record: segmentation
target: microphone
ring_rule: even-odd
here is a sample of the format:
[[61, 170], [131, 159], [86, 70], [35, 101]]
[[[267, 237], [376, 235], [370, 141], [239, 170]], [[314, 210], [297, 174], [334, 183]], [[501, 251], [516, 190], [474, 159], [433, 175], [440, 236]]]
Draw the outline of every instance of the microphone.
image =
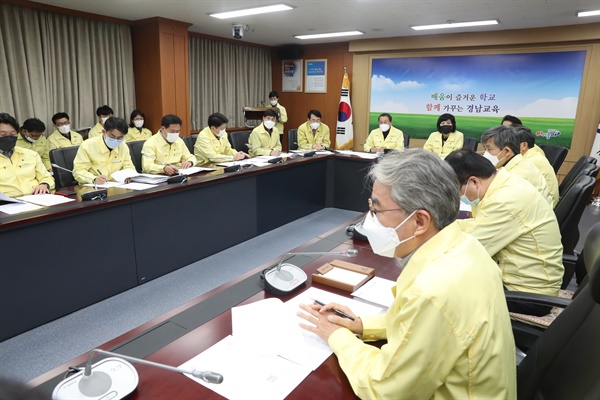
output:
[[73, 171], [58, 165], [56, 163], [52, 163], [51, 166], [55, 167], [55, 168], [69, 172], [74, 175], [76, 175], [86, 179], [91, 180], [95, 190], [90, 192], [88, 192], [81, 194], [81, 199], [84, 201], [89, 200], [104, 199], [107, 195], [107, 189], [98, 189], [96, 183], [94, 182], [95, 178], [90, 178], [90, 177]]
[[[109, 394], [109, 398], [115, 400], [121, 399], [128, 395], [135, 390], [139, 382], [139, 376], [136, 370], [127, 360], [180, 373], [189, 374], [208, 383], [219, 384], [223, 382], [223, 376], [217, 372], [183, 369], [99, 349], [93, 349], [89, 354], [84, 369], [60, 382], [55, 388], [52, 395], [52, 399], [58, 400], [80, 398], [93, 398], [100, 399]], [[95, 353], [110, 355], [115, 357], [106, 358], [91, 366], [92, 358]]]
[[359, 251], [355, 249], [349, 249], [344, 251], [334, 252], [289, 252], [284, 254], [276, 267], [265, 270], [261, 276], [265, 282], [265, 290], [275, 295], [286, 295], [292, 292], [306, 282], [307, 276], [305, 272], [300, 268], [292, 264], [287, 263], [283, 263], [286, 256], [291, 255], [340, 255], [348, 257], [356, 257]]
[[[184, 175], [178, 172], [178, 175], [176, 175], [172, 176], [167, 179], [167, 183], [182, 183], [187, 181], [187, 175]], [[163, 161], [151, 155], [150, 155], [143, 152], [141, 154], [146, 157], [150, 158], [158, 162], [163, 165], [167, 165], [177, 169], [179, 172], [179, 168], [175, 166], [174, 165]]]

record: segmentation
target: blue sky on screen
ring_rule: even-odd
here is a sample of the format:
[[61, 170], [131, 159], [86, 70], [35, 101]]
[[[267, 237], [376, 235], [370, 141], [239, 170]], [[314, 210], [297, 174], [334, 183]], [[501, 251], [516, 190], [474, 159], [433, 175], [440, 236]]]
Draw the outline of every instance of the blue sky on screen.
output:
[[[561, 52], [431, 57], [373, 59], [372, 64], [371, 101], [370, 111], [418, 114], [440, 114], [445, 111], [427, 110], [427, 104], [454, 105], [453, 115], [489, 116], [510, 114], [525, 117], [575, 118], [576, 110], [586, 53], [582, 51]], [[469, 106], [496, 106], [498, 111], [479, 112], [472, 108], [469, 112]], [[439, 99], [442, 93], [446, 96], [451, 93], [452, 98]]]

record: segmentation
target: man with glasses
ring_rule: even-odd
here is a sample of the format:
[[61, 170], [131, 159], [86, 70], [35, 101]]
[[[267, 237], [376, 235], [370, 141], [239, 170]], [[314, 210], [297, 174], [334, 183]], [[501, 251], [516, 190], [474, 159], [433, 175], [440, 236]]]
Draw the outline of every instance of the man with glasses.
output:
[[157, 174], [165, 174], [170, 176], [177, 175], [180, 168], [184, 169], [192, 167], [196, 164], [196, 157], [192, 155], [183, 141], [180, 136], [182, 121], [177, 115], [169, 114], [162, 117], [160, 130], [145, 142], [142, 149], [142, 168], [144, 173]]
[[135, 167], [131, 159], [128, 146], [123, 144], [125, 136], [128, 131], [128, 125], [124, 119], [116, 117], [110, 117], [104, 123], [104, 127], [101, 136], [86, 140], [79, 148], [76, 156], [74, 160], [74, 177], [81, 184], [89, 183], [102, 184], [106, 183], [114, 172], [126, 169], [131, 169], [135, 171]]
[[48, 137], [49, 150], [60, 148], [80, 145], [83, 141], [83, 137], [78, 133], [72, 130], [69, 115], [64, 112], [59, 112], [52, 117], [52, 121], [55, 127], [55, 131]]
[[42, 194], [49, 193], [56, 183], [45, 167], [39, 154], [35, 151], [16, 146], [19, 126], [15, 118], [6, 113], [0, 113], [0, 191], [6, 195], [13, 197], [32, 194]]
[[[310, 323], [300, 326], [326, 340], [334, 352], [356, 395], [363, 399], [434, 398], [516, 398], [515, 347], [499, 269], [481, 244], [473, 237], [462, 232], [455, 220], [459, 205], [459, 186], [455, 173], [438, 156], [422, 149], [409, 149], [404, 152], [391, 152], [371, 168], [370, 176], [374, 181], [370, 209], [363, 226], [374, 253], [384, 256], [397, 258], [400, 274], [392, 291], [396, 299], [384, 315], [358, 316], [347, 307], [333, 303], [322, 306], [317, 304], [303, 305], [298, 315]], [[388, 340], [380, 349], [364, 343], [364, 341]], [[332, 313], [333, 309], [341, 310], [354, 319], [345, 318]]]

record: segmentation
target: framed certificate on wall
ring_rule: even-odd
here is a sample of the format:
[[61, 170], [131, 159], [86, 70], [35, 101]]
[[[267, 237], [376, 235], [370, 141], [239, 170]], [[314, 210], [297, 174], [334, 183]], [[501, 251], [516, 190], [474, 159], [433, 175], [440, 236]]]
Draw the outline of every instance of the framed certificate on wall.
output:
[[305, 93], [327, 93], [327, 59], [318, 59], [316, 60], [306, 60], [306, 78], [306, 82]]
[[286, 60], [282, 61], [282, 92], [302, 92], [303, 87], [302, 83], [303, 75], [303, 59], [297, 59], [295, 60]]

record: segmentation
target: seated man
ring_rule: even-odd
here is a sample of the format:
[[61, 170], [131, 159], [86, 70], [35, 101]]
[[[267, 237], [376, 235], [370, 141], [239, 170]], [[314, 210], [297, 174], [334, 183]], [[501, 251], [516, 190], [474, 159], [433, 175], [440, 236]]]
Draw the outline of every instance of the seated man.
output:
[[[533, 186], [519, 176], [510, 174], [504, 169], [497, 169], [482, 156], [470, 150], [462, 149], [450, 154], [446, 159], [458, 176], [463, 202], [472, 205], [473, 218], [458, 221], [462, 230], [478, 239], [497, 263], [502, 273], [505, 288], [509, 290], [556, 296], [561, 286], [564, 270], [562, 263], [563, 249], [559, 227], [552, 207]], [[546, 315], [551, 307], [531, 305], [509, 304], [509, 310], [534, 315]]]
[[307, 115], [307, 122], [299, 126], [297, 131], [298, 149], [301, 150], [323, 150], [330, 147], [331, 143], [330, 136], [330, 130], [328, 126], [321, 122], [321, 113], [317, 110], [310, 110]]
[[68, 114], [64, 112], [58, 112], [51, 118], [55, 128], [54, 132], [48, 137], [49, 149], [50, 150], [67, 147], [80, 145], [83, 141], [83, 137], [78, 133], [71, 130], [70, 118]]
[[379, 128], [372, 130], [368, 136], [365, 144], [364, 145], [364, 151], [373, 153], [382, 152], [386, 149], [395, 149], [404, 150], [404, 136], [402, 131], [392, 126], [392, 118], [390, 114], [386, 113], [382, 113], [378, 118]]
[[142, 150], [142, 168], [144, 173], [156, 174], [177, 175], [180, 168], [186, 169], [196, 164], [196, 158], [192, 155], [183, 141], [179, 136], [181, 129], [182, 121], [177, 115], [169, 114], [162, 117], [160, 130], [144, 143]]
[[515, 127], [520, 126], [522, 125], [522, 121], [518, 118], [514, 116], [510, 115], [505, 115], [501, 121], [501, 125], [506, 126], [511, 126]]
[[279, 133], [276, 127], [277, 115], [276, 111], [269, 109], [264, 112], [263, 118], [263, 122], [253, 130], [249, 137], [249, 153], [252, 157], [259, 156], [280, 156], [282, 147], [279, 137]]
[[[404, 152], [392, 152], [372, 167], [370, 175], [374, 180], [370, 209], [363, 225], [374, 253], [389, 257], [397, 257], [401, 272], [392, 291], [396, 298], [385, 314], [373, 316], [357, 316], [345, 306], [332, 303], [325, 305], [301, 305], [303, 311], [297, 314], [312, 324], [300, 325], [328, 341], [357, 396], [364, 399], [455, 399], [482, 398], [511, 399], [516, 397], [515, 347], [499, 270], [482, 245], [473, 237], [462, 232], [455, 221], [460, 195], [455, 174], [439, 157], [422, 149], [409, 149]], [[334, 308], [348, 313], [355, 320], [339, 317], [329, 311]], [[362, 342], [386, 339], [387, 343], [378, 348]]]
[[46, 129], [45, 124], [40, 120], [36, 118], [30, 118], [24, 122], [19, 135], [16, 146], [36, 151], [40, 156], [45, 167], [50, 172], [52, 169], [49, 157], [49, 145], [47, 139], [43, 134]]
[[102, 135], [85, 141], [79, 148], [74, 161], [74, 177], [80, 184], [91, 183], [102, 184], [108, 181], [113, 173], [125, 169], [131, 169], [135, 171], [135, 167], [131, 159], [128, 146], [123, 144], [125, 136], [128, 131], [128, 126], [125, 120], [117, 117], [110, 117], [104, 122]]
[[48, 193], [55, 187], [55, 182], [53, 178], [45, 167], [39, 154], [35, 151], [16, 146], [19, 126], [16, 120], [10, 115], [6, 113], [0, 113], [0, 191], [6, 195], [11, 197], [15, 197], [32, 194], [43, 194]]
[[517, 128], [517, 136], [520, 142], [520, 152], [523, 157], [535, 165], [541, 173], [547, 183], [553, 202], [553, 207], [556, 207], [559, 199], [559, 184], [554, 169], [541, 149], [535, 145], [535, 136], [529, 128], [522, 126]]
[[91, 128], [88, 134], [88, 139], [94, 138], [102, 135], [103, 127], [104, 122], [115, 113], [113, 111], [108, 105], [104, 105], [97, 108], [96, 112], [97, 118], [97, 124]]
[[510, 174], [519, 176], [531, 183], [538, 192], [552, 205], [553, 199], [547, 183], [539, 169], [530, 161], [523, 158], [520, 152], [520, 144], [517, 135], [516, 129], [508, 126], [498, 126], [488, 129], [481, 137], [481, 142], [486, 150], [483, 156], [489, 160], [496, 168], [504, 167]]
[[208, 119], [208, 125], [198, 134], [194, 148], [194, 154], [199, 164], [223, 162], [235, 160], [235, 161], [250, 157], [247, 153], [233, 149], [228, 139], [226, 130], [228, 121], [227, 117], [220, 113], [212, 113]]

